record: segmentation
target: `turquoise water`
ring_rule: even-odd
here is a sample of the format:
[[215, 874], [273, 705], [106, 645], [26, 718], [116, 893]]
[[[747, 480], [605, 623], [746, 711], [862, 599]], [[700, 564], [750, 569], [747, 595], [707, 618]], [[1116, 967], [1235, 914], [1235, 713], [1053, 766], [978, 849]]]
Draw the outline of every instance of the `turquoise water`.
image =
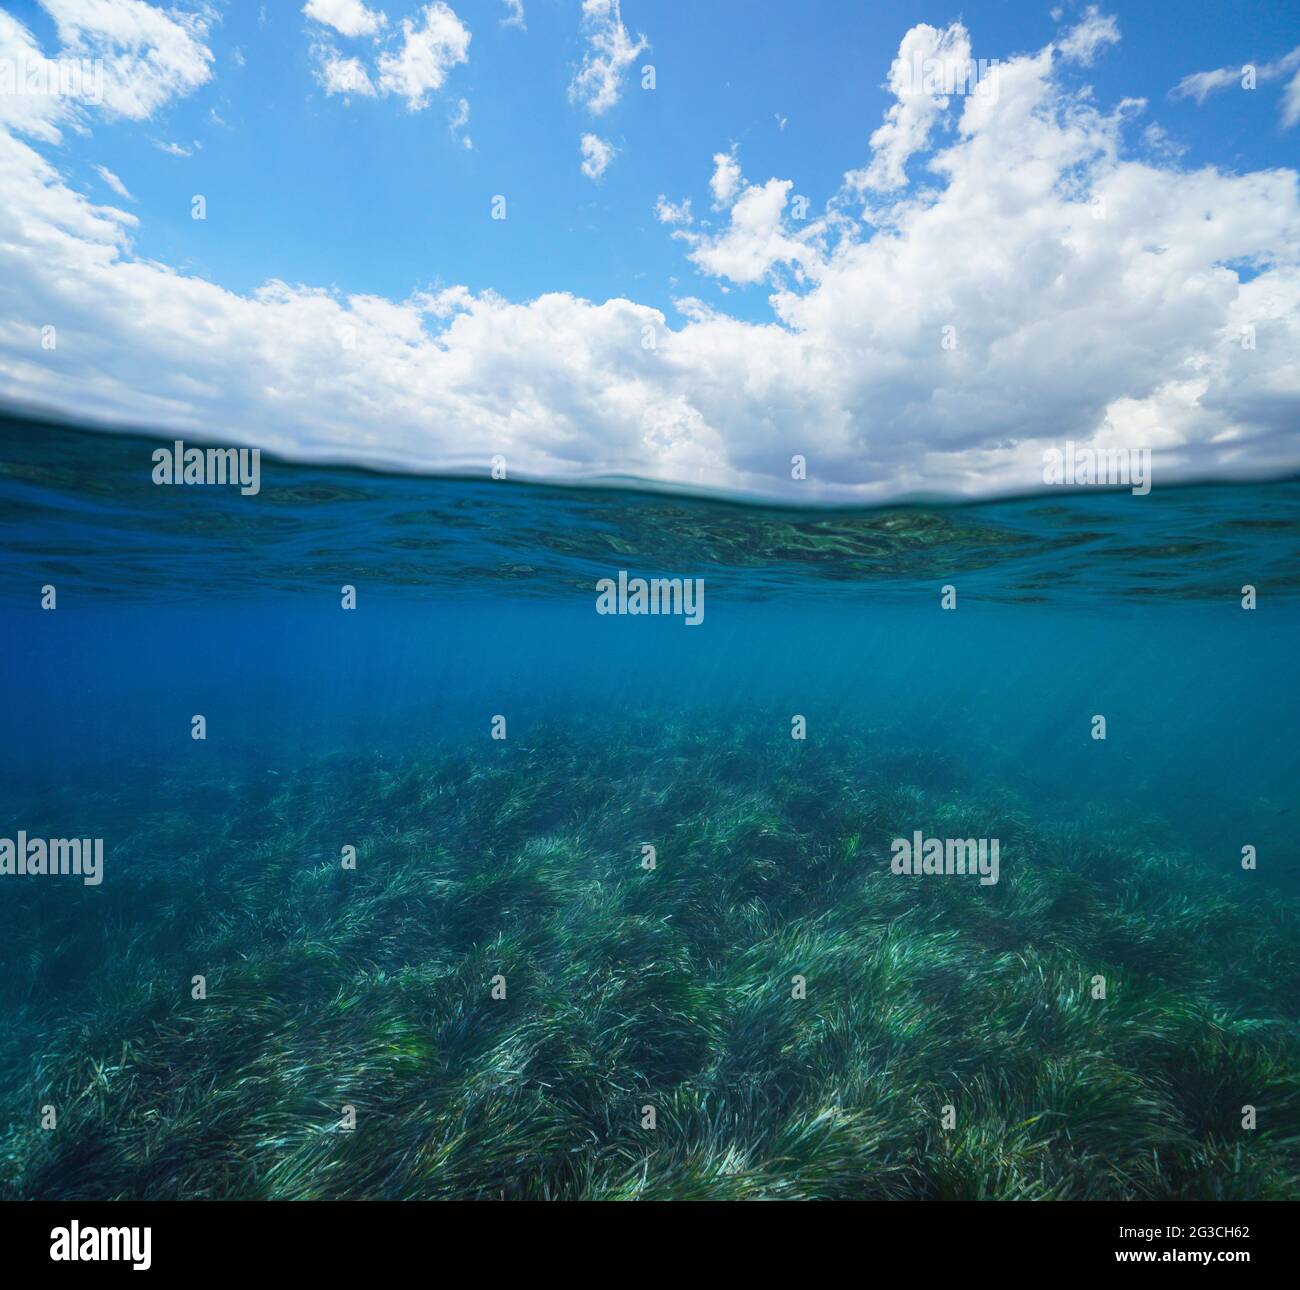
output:
[[[0, 592], [4, 629], [0, 834], [104, 839], [103, 880], [1, 875], [3, 1187], [17, 1195], [1295, 1195], [1297, 1184], [1297, 771], [1300, 481], [1044, 494], [989, 503], [850, 510], [782, 509], [646, 490], [413, 477], [262, 461], [261, 493], [151, 483], [152, 441], [7, 420], [0, 427]], [[1002, 839], [997, 885], [890, 872], [891, 841], [914, 832]], [[619, 576], [703, 579], [703, 618], [597, 614], [598, 581]], [[344, 1102], [362, 1108], [355, 1132], [329, 1129]], [[504, 963], [517, 992], [492, 1001], [488, 983]], [[1253, 1131], [1239, 1126], [1244, 1102], [1267, 1108]], [[1110, 979], [1109, 1003], [1086, 997], [1096, 974]], [[54, 1132], [35, 1125], [45, 1104], [64, 1112]], [[955, 1130], [930, 1122], [947, 1103], [958, 1108]], [[207, 1001], [190, 997], [194, 973], [211, 977]], [[807, 999], [788, 998], [796, 972], [812, 984]], [[641, 1106], [658, 1106], [660, 1128], [641, 1128]], [[354, 872], [337, 860], [348, 843], [363, 857]]]

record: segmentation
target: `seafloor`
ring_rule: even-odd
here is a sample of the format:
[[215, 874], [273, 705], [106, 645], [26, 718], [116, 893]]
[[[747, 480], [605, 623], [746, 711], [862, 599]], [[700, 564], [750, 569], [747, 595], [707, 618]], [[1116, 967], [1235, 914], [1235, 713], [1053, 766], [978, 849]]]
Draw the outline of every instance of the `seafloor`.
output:
[[[400, 757], [342, 754], [239, 782], [187, 768], [76, 808], [116, 824], [123, 863], [102, 889], [0, 904], [0, 942], [6, 946], [0, 1066], [0, 1193], [7, 1197], [1008, 1198], [1300, 1197], [1300, 1055], [1293, 1021], [1300, 943], [1296, 901], [1243, 897], [1189, 856], [1152, 846], [1146, 824], [1102, 815], [1061, 828], [1049, 805], [971, 783], [969, 769], [896, 738], [829, 729], [813, 744], [728, 721], [673, 723], [650, 711], [592, 724], [560, 722], [504, 744], [450, 745]], [[889, 843], [923, 818], [932, 833], [1001, 837], [1004, 869], [995, 888], [957, 877], [910, 882], [888, 872]], [[69, 816], [53, 788], [31, 823]], [[58, 1133], [41, 1131], [34, 1101], [58, 1106]], [[340, 866], [341, 846], [356, 845], [357, 869]], [[656, 868], [642, 868], [645, 842], [656, 843]], [[194, 976], [206, 977], [207, 999], [192, 999]]]

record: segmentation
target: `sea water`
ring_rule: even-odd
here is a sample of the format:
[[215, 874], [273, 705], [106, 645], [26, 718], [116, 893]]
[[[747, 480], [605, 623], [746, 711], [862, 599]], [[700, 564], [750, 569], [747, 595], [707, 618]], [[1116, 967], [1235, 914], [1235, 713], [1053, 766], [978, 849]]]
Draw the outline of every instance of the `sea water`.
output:
[[[972, 503], [931, 500], [859, 510], [769, 504], [660, 490], [390, 474], [261, 458], [258, 486], [155, 482], [157, 440], [7, 419], [0, 428], [0, 835], [12, 842], [0, 881], [0, 1190], [19, 1196], [1295, 1195], [1300, 857], [1296, 842], [1300, 481], [1075, 490]], [[93, 885], [49, 859], [74, 838], [103, 857]], [[48, 859], [24, 871], [32, 838]]]

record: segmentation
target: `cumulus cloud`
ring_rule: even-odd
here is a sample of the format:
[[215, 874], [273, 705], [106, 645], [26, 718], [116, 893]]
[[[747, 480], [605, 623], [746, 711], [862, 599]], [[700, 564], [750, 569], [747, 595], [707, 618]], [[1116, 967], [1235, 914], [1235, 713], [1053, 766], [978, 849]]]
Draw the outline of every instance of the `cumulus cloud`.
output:
[[[51, 159], [59, 147], [38, 118], [6, 119], [0, 144], [0, 396], [111, 422], [240, 440], [289, 455], [481, 471], [494, 454], [505, 454], [514, 474], [566, 478], [615, 473], [778, 495], [790, 491], [789, 456], [806, 454], [810, 474], [798, 497], [868, 501], [926, 489], [978, 494], [1039, 484], [1045, 445], [1152, 447], [1155, 477], [1295, 468], [1300, 454], [1300, 193], [1294, 171], [1186, 170], [1126, 141], [1140, 126], [1135, 102], [1109, 108], [1060, 79], [1060, 54], [1052, 46], [1002, 63], [997, 96], [968, 95], [929, 163], [927, 186], [872, 209], [868, 224], [844, 213], [861, 197], [849, 182], [817, 238], [791, 233], [789, 179], [749, 183], [739, 169], [720, 185], [726, 225], [687, 224], [682, 204], [660, 203], [672, 231], [705, 238], [685, 245], [702, 271], [771, 282], [769, 320], [740, 319], [686, 298], [675, 317], [627, 298], [592, 302], [562, 291], [516, 301], [459, 286], [395, 300], [273, 281], [245, 294], [134, 254], [135, 219], [76, 191]], [[59, 326], [58, 350], [41, 349], [40, 326]]]
[[734, 153], [719, 153], [714, 154], [714, 172], [710, 180], [710, 188], [714, 200], [715, 210], [730, 206], [742, 184], [740, 164]]
[[661, 193], [657, 199], [655, 210], [656, 218], [662, 223], [670, 225], [690, 225], [693, 221], [690, 197], [676, 203], [670, 201]]
[[502, 0], [507, 10], [507, 16], [500, 21], [500, 25], [504, 27], [515, 27], [526, 31], [525, 14], [523, 0]]
[[587, 178], [596, 181], [602, 176], [616, 155], [616, 149], [607, 141], [591, 133], [586, 133], [581, 137], [580, 146], [582, 156], [581, 171]]
[[212, 54], [203, 43], [207, 21], [199, 15], [164, 14], [139, 0], [42, 0], [54, 20], [62, 45], [55, 58], [48, 57], [24, 24], [0, 10], [0, 129], [10, 129], [53, 145], [61, 141], [64, 127], [82, 131], [92, 111], [111, 119], [145, 120], [172, 99], [190, 94], [210, 78]]
[[471, 33], [443, 0], [437, 0], [422, 11], [420, 23], [406, 18], [402, 23], [403, 43], [397, 53], [385, 52], [379, 60], [379, 87], [383, 92], [396, 94], [406, 99], [408, 110], [415, 111], [426, 106], [429, 92], [441, 89], [451, 68], [458, 64], [467, 62]]
[[890, 71], [888, 88], [897, 101], [887, 110], [885, 122], [871, 136], [872, 159], [866, 169], [852, 173], [851, 180], [857, 187], [885, 191], [897, 190], [907, 184], [905, 165], [911, 157], [926, 148], [933, 127], [950, 105], [945, 89], [966, 83], [971, 57], [969, 34], [959, 21], [942, 30], [921, 23], [906, 33]]
[[141, 0], [41, 0], [54, 20], [63, 56], [103, 63], [103, 107], [107, 115], [137, 120], [147, 119], [167, 101], [190, 93], [210, 79], [213, 56], [205, 43], [208, 21], [204, 13], [165, 12]]
[[102, 85], [96, 87], [93, 73], [87, 77], [90, 92], [79, 97], [60, 93], [60, 64], [47, 58], [29, 31], [8, 13], [0, 10], [0, 125], [46, 142], [57, 143], [62, 137], [60, 127], [74, 117], [82, 100], [102, 99]]
[[[435, 0], [413, 18], [402, 19], [399, 31], [379, 53], [373, 66], [368, 66], [360, 57], [343, 55], [330, 43], [318, 43], [312, 48], [316, 79], [328, 94], [369, 97], [395, 95], [405, 100], [408, 111], [415, 112], [428, 107], [431, 94], [442, 89], [453, 66], [467, 62], [472, 33], [444, 0]], [[357, 9], [375, 19], [374, 31], [386, 23], [386, 15], [365, 10], [354, 0], [314, 0], [303, 11], [345, 34], [353, 34], [363, 19]]]
[[679, 225], [672, 235], [690, 246], [689, 258], [706, 273], [744, 286], [764, 281], [779, 264], [794, 267], [797, 280], [802, 280], [806, 271], [815, 271], [823, 262], [817, 243], [826, 229], [823, 221], [815, 221], [796, 234], [790, 228], [785, 214], [793, 182], [774, 178], [759, 186], [746, 182], [735, 149], [714, 154], [714, 171], [709, 184], [715, 210], [728, 210], [728, 224], [718, 232], [692, 228], [689, 199], [675, 206], [660, 196], [655, 212], [662, 223]]
[[376, 90], [365, 67], [357, 57], [344, 57], [331, 47], [319, 47], [316, 51], [316, 78], [327, 93], [347, 96], [356, 95], [374, 97]]
[[1118, 43], [1121, 37], [1115, 17], [1101, 14], [1096, 5], [1088, 7], [1082, 20], [1065, 34], [1058, 45], [1061, 55], [1068, 60], [1087, 66], [1092, 65], [1103, 46]]
[[332, 28], [343, 36], [352, 38], [374, 34], [387, 24], [387, 16], [381, 11], [370, 10], [359, 0], [307, 0], [302, 12], [309, 18]]
[[583, 0], [582, 23], [588, 46], [582, 64], [569, 86], [570, 98], [586, 107], [592, 115], [601, 115], [616, 104], [620, 96], [624, 74], [640, 54], [649, 48], [646, 38], [639, 34], [634, 41], [622, 21], [619, 0]]

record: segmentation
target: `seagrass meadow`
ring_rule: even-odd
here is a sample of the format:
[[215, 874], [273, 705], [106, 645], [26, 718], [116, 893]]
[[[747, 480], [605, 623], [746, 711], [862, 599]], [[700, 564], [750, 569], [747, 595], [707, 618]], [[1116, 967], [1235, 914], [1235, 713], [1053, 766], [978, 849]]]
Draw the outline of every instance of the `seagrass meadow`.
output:
[[[4, 616], [0, 834], [103, 840], [101, 880], [37, 872], [0, 874], [0, 1195], [6, 1198], [1099, 1199], [1300, 1198], [1300, 888], [1295, 817], [1300, 485], [1293, 481], [838, 511], [777, 509], [653, 492], [395, 476], [264, 462], [260, 494], [150, 484], [151, 441], [44, 426], [0, 425], [0, 611]], [[703, 579], [703, 617], [596, 613], [597, 581], [621, 574]], [[914, 837], [997, 840], [999, 873], [899, 872], [896, 844]]]

